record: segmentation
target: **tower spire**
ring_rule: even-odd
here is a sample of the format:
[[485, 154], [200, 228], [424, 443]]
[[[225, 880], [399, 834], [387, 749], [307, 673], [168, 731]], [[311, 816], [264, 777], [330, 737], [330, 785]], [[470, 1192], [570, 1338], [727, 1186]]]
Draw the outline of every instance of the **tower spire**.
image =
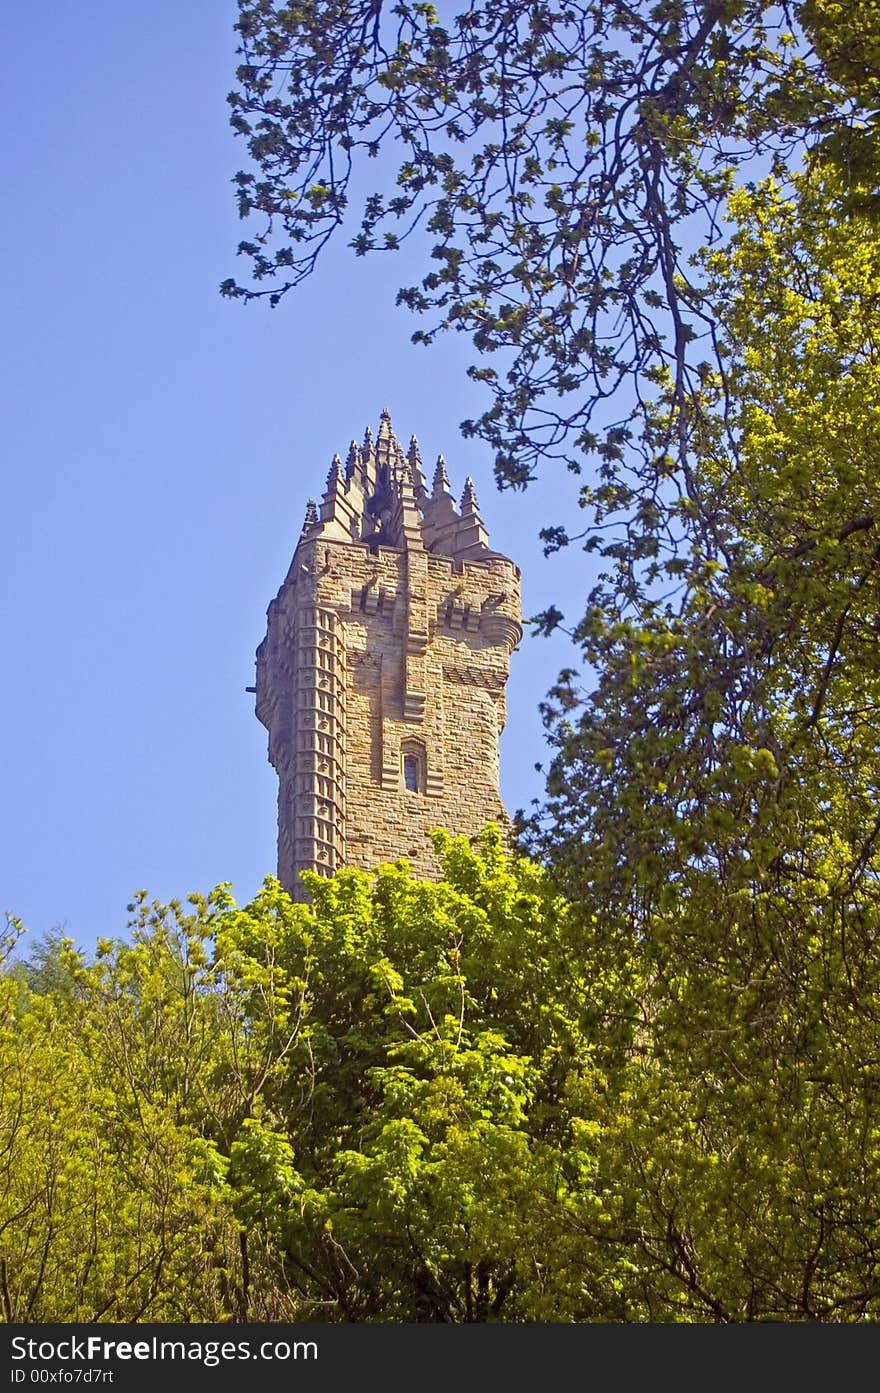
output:
[[343, 485], [343, 477], [342, 462], [340, 456], [337, 451], [333, 457], [327, 478], [327, 483], [325, 493], [325, 500], [340, 491]]
[[432, 495], [435, 499], [441, 496], [451, 494], [449, 480], [444, 456], [441, 453], [438, 457], [433, 478]]
[[376, 442], [377, 482], [381, 482], [383, 469], [390, 472], [395, 460], [395, 455], [399, 447], [392, 428], [390, 414], [387, 407], [382, 410]]
[[472, 477], [467, 475], [460, 503], [460, 510], [462, 517], [469, 516], [479, 516], [479, 509]]
[[390, 446], [390, 491], [393, 499], [390, 528], [394, 543], [409, 552], [423, 549], [422, 522], [411, 466], [398, 441], [392, 435]]
[[473, 480], [467, 475], [460, 503], [460, 516], [455, 531], [455, 555], [463, 558], [478, 556], [485, 553], [488, 548], [488, 534], [480, 515]]
[[376, 478], [375, 460], [375, 450], [371, 428], [367, 424], [360, 453], [362, 476], [365, 489], [369, 489], [374, 486]]
[[417, 438], [412, 434], [407, 455], [407, 461], [417, 499], [421, 505], [427, 497], [427, 486], [422, 467]]

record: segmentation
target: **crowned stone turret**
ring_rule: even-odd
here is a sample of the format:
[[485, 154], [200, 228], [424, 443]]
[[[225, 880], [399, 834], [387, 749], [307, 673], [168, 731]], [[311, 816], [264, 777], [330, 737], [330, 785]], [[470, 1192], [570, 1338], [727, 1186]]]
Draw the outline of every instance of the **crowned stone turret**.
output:
[[311, 499], [288, 575], [268, 613], [268, 632], [257, 653], [256, 713], [269, 732], [269, 757], [279, 776], [278, 873], [283, 885], [302, 899], [299, 872], [307, 868], [329, 875], [342, 866], [373, 867], [383, 861], [406, 857], [419, 875], [436, 876], [438, 869], [428, 833], [439, 825], [454, 833], [476, 834], [487, 821], [507, 822], [499, 791], [498, 739], [505, 718], [505, 689], [510, 655], [520, 640], [519, 571], [511, 561], [491, 549], [470, 477], [456, 509], [443, 456], [439, 456], [429, 496], [415, 436], [404, 454], [385, 408], [375, 440], [367, 427], [361, 447], [352, 440], [345, 465], [334, 455], [319, 511]]

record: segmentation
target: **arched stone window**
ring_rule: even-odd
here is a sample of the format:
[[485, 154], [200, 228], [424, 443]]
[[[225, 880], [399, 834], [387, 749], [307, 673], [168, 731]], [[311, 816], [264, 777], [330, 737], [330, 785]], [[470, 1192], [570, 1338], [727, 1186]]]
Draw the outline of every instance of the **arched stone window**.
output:
[[426, 783], [426, 753], [424, 745], [414, 740], [406, 740], [401, 743], [401, 779], [404, 790], [411, 793], [424, 794]]

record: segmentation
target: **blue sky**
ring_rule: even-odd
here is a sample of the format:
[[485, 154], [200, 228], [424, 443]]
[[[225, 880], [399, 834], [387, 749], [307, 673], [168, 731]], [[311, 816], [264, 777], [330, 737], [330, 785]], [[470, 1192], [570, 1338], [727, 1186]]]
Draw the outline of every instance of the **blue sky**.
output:
[[[461, 440], [457, 424], [484, 404], [479, 388], [466, 380], [467, 345], [450, 339], [425, 350], [408, 342], [415, 323], [393, 304], [396, 287], [408, 281], [407, 253], [358, 261], [340, 240], [311, 281], [276, 310], [223, 301], [217, 286], [237, 269], [235, 248], [242, 235], [230, 180], [246, 154], [229, 129], [226, 102], [236, 63], [233, 0], [155, 0], [147, 7], [107, 0], [61, 1], [51, 8], [16, 6], [7, 17], [3, 125], [6, 134], [3, 239], [2, 430], [4, 579], [0, 601], [2, 772], [0, 902], [36, 935], [59, 924], [85, 945], [124, 930], [127, 900], [141, 887], [162, 900], [227, 881], [243, 903], [275, 867], [275, 778], [253, 710], [254, 651], [265, 630], [265, 612], [286, 571], [309, 494], [320, 493], [331, 457], [389, 407], [399, 436], [418, 435], [426, 460], [445, 453], [455, 490], [472, 473], [493, 544], [520, 564], [527, 615], [554, 601], [575, 614], [588, 583], [583, 555], [544, 560], [536, 531], [573, 510], [571, 477], [550, 476], [524, 494], [498, 494], [485, 447]], [[537, 704], [568, 656], [564, 642], [526, 637], [513, 661], [502, 755], [502, 791], [510, 810], [526, 805], [542, 788], [533, 764], [546, 756]]]

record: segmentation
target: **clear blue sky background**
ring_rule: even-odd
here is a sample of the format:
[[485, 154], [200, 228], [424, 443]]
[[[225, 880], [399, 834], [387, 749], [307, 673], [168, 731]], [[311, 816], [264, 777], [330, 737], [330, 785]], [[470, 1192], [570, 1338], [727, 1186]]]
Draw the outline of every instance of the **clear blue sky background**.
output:
[[[254, 652], [265, 630], [265, 612], [286, 571], [309, 494], [321, 492], [330, 459], [388, 405], [399, 436], [418, 435], [426, 461], [445, 453], [455, 489], [472, 473], [493, 543], [522, 566], [526, 615], [553, 601], [578, 614], [587, 579], [583, 554], [544, 560], [537, 528], [571, 514], [575, 492], [569, 475], [551, 476], [525, 494], [498, 494], [485, 448], [459, 438], [458, 422], [482, 409], [482, 393], [464, 377], [467, 344], [449, 339], [427, 350], [410, 345], [411, 319], [394, 305], [395, 288], [413, 278], [411, 254], [357, 260], [341, 240], [309, 283], [275, 311], [221, 300], [218, 283], [238, 268], [234, 253], [242, 231], [230, 181], [246, 154], [228, 127], [226, 99], [236, 65], [233, 0], [154, 0], [148, 5], [61, 0], [54, 7], [16, 6], [6, 16], [3, 103], [4, 158], [2, 387], [3, 518], [0, 905], [21, 917], [34, 936], [59, 924], [82, 943], [125, 931], [125, 905], [138, 887], [163, 900], [228, 881], [242, 903], [275, 867], [275, 778], [253, 710]], [[501, 789], [510, 810], [526, 805], [542, 788], [533, 764], [546, 756], [537, 703], [569, 656], [563, 639], [527, 638], [513, 659]]]

